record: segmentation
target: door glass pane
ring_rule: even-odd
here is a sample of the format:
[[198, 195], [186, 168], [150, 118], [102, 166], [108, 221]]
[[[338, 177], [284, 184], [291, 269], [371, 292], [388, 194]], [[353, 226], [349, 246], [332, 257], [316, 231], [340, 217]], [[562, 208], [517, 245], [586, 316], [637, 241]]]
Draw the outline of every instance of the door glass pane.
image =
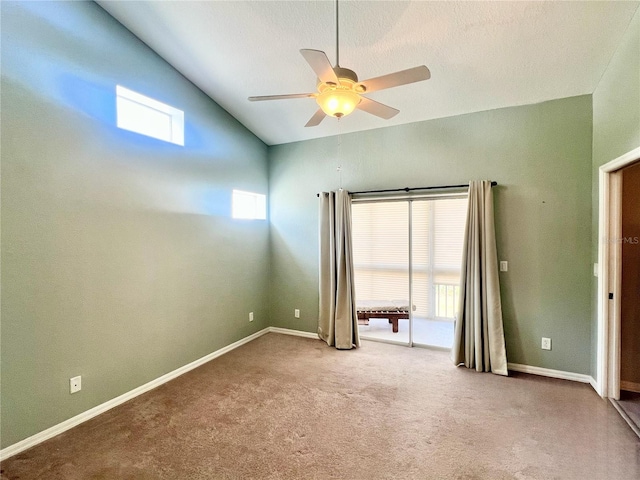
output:
[[352, 203], [352, 223], [356, 300], [359, 312], [359, 330], [361, 338], [366, 338], [409, 343], [409, 282], [408, 201], [396, 202]]
[[459, 284], [464, 232], [466, 218], [467, 198], [456, 199], [418, 200], [412, 202], [412, 214], [413, 301], [415, 308], [413, 315], [413, 342], [417, 344], [451, 348], [453, 341], [453, 333], [459, 295]]

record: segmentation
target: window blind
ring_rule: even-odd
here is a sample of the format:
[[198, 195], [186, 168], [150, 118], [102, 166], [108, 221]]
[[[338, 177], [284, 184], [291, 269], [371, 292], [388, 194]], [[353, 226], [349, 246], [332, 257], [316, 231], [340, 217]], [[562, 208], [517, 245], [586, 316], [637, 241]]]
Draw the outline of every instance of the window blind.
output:
[[459, 289], [460, 274], [467, 206], [467, 198], [451, 199], [415, 200], [412, 207], [413, 285], [413, 302], [416, 308], [414, 315], [418, 318], [434, 319], [439, 318], [454, 318], [457, 306], [457, 293]]
[[409, 300], [409, 237], [408, 202], [380, 202], [376, 203], [352, 203], [352, 230], [354, 263], [356, 294], [356, 300]]
[[[454, 318], [460, 272], [467, 203], [467, 198], [412, 200], [412, 256], [414, 317], [419, 318]], [[356, 294], [357, 300], [409, 300], [409, 201], [379, 201], [368, 203], [353, 203], [352, 208], [352, 224]]]

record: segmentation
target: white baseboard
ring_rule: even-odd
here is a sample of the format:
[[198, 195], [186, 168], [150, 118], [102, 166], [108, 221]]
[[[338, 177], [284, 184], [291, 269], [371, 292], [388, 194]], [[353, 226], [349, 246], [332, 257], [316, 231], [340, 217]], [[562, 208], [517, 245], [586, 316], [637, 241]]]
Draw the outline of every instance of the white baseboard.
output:
[[633, 382], [621, 380], [620, 382], [620, 386], [621, 390], [632, 391], [630, 392], [640, 393], [640, 383]]
[[602, 390], [600, 383], [597, 381], [592, 377], [590, 377], [590, 382], [589, 382], [593, 389], [597, 392], [600, 397], [604, 397], [604, 393]]
[[512, 363], [508, 363], [508, 369], [513, 371], [561, 379], [574, 381], [591, 384], [595, 388], [594, 384], [597, 382], [589, 375], [563, 371], [527, 365]]
[[125, 402], [159, 386], [204, 364], [261, 336], [270, 332], [273, 327], [268, 327], [192, 362], [121, 395], [75, 416], [36, 434], [0, 450], [0, 461], [4, 460], [49, 439]]
[[268, 327], [269, 332], [274, 333], [283, 334], [302, 337], [307, 338], [319, 339], [318, 334], [316, 333], [296, 330], [277, 327]]

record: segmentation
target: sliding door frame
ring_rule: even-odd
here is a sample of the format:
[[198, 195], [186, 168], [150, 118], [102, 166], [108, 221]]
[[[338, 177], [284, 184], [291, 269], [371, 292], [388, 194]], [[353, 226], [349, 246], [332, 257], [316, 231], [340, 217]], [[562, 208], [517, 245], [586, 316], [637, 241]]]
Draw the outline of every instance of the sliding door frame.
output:
[[413, 336], [413, 211], [413, 201], [409, 199], [408, 204], [408, 273], [409, 277], [408, 281], [409, 295], [409, 347], [414, 347]]
[[408, 256], [409, 320], [409, 338], [408, 343], [404, 341], [384, 340], [370, 337], [364, 339], [405, 346], [425, 348], [450, 351], [450, 349], [444, 347], [420, 343], [415, 343], [413, 339], [413, 241], [413, 202], [418, 201], [468, 198], [467, 190], [460, 192], [439, 194], [435, 193], [398, 194], [384, 195], [356, 194], [352, 195], [352, 203], [371, 203], [394, 202], [408, 202]]

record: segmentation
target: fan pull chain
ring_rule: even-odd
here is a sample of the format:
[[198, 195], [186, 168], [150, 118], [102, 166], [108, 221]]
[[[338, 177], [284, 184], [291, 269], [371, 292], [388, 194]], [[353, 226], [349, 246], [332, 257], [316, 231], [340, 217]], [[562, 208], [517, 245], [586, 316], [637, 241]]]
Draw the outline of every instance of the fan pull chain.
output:
[[339, 189], [342, 190], [343, 188], [342, 174], [341, 155], [342, 135], [340, 131], [341, 130], [340, 119], [339, 117], [338, 120], [338, 137], [337, 154], [337, 158], [338, 162], [337, 171], [339, 174]]

